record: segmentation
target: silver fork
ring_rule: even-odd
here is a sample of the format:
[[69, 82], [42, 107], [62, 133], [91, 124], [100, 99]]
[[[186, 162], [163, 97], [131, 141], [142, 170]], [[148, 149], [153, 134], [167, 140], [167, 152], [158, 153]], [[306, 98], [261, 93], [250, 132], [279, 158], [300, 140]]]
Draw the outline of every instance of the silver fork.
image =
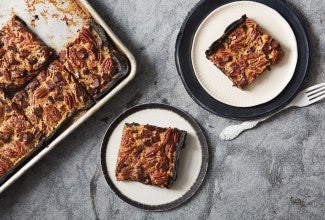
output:
[[231, 140], [235, 138], [239, 135], [244, 131], [253, 128], [259, 123], [266, 120], [267, 119], [279, 112], [280, 112], [285, 109], [292, 107], [302, 107], [310, 105], [321, 100], [325, 97], [325, 83], [321, 83], [316, 85], [315, 85], [301, 91], [298, 94], [288, 105], [279, 111], [266, 117], [259, 119], [244, 122], [240, 124], [236, 125], [232, 125], [225, 128], [219, 135], [220, 139], [225, 140]]

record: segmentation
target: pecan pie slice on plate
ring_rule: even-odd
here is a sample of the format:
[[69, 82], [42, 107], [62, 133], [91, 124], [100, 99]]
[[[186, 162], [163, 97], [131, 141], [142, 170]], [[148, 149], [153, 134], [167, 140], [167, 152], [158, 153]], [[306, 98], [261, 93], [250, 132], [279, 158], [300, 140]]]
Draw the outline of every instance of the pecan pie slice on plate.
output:
[[249, 85], [253, 83], [255, 79], [263, 73], [266, 69], [270, 69], [270, 66], [278, 63], [283, 57], [284, 53], [279, 43], [271, 37], [255, 22], [243, 15], [240, 19], [232, 23], [225, 32], [224, 35], [214, 42], [206, 52], [207, 58], [213, 62], [234, 84], [236, 86], [241, 89], [245, 89]]
[[187, 132], [179, 130], [176, 128], [163, 128], [150, 125], [141, 125], [135, 123], [131, 124], [125, 124], [116, 166], [116, 177], [118, 181], [128, 180], [137, 181], [145, 184], [158, 186], [163, 188], [167, 188], [176, 180], [178, 161], [180, 153], [185, 141], [186, 133]]
[[143, 209], [159, 211], [171, 209], [180, 205], [193, 196], [203, 182], [207, 170], [209, 159], [208, 145], [204, 134], [200, 127], [192, 117], [186, 113], [174, 107], [167, 105], [155, 103], [149, 103], [130, 108], [115, 119], [109, 127], [103, 141], [101, 159], [103, 172], [108, 184], [115, 193], [120, 198], [130, 204]]

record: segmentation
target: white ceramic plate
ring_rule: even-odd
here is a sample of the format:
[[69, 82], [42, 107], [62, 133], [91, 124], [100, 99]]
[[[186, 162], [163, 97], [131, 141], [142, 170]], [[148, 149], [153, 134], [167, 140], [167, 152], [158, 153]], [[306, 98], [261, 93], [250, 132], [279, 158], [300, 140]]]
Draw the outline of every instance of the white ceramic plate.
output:
[[[204, 135], [198, 124], [187, 114], [171, 106], [160, 104], [145, 104], [130, 109], [125, 112], [114, 121], [108, 130], [104, 139], [102, 147], [102, 166], [105, 177], [112, 190], [123, 200], [137, 207], [150, 210], [160, 211], [173, 208], [184, 202], [192, 196], [197, 190], [203, 181], [208, 165], [208, 149], [206, 140]], [[115, 174], [116, 163], [124, 124], [133, 122], [141, 124], [149, 124], [161, 127], [173, 127], [187, 131], [187, 135], [185, 143], [185, 147], [182, 151], [180, 156], [177, 176], [177, 180], [171, 185], [170, 189], [165, 189], [136, 182], [128, 181], [116, 181]]]
[[[263, 4], [250, 1], [240, 1], [227, 4], [219, 7], [207, 16], [198, 28], [194, 38], [191, 53], [193, 68], [196, 76], [199, 82], [206, 92], [215, 99], [225, 104], [238, 107], [250, 107], [259, 105], [267, 102], [273, 99], [281, 93], [289, 82], [294, 74], [298, 58], [297, 43], [295, 35], [287, 21], [275, 10]], [[279, 64], [273, 66], [271, 71], [266, 70], [257, 80], [244, 91], [232, 86], [232, 82], [210, 61], [206, 59], [205, 52], [213, 42], [222, 36], [226, 27], [234, 21], [239, 19], [243, 14], [257, 22], [262, 28], [280, 43], [285, 53], [284, 57]]]

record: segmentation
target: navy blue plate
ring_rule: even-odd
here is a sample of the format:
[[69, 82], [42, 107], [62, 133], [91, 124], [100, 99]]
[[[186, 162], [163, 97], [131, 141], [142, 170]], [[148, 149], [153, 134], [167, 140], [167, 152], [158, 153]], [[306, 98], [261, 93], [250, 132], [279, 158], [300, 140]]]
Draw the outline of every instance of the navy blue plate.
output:
[[297, 41], [298, 57], [296, 68], [293, 77], [284, 90], [274, 99], [266, 103], [252, 107], [236, 107], [225, 104], [215, 99], [206, 92], [199, 82], [195, 75], [192, 64], [191, 54], [193, 39], [197, 30], [206, 17], [217, 8], [226, 4], [239, 1], [229, 0], [206, 0], [204, 1], [200, 1], [190, 12], [186, 18], [177, 37], [175, 55], [177, 69], [187, 91], [194, 101], [207, 110], [220, 116], [233, 119], [246, 120], [260, 118], [275, 112], [287, 105], [296, 95], [299, 91], [305, 77], [307, 70], [310, 56], [309, 41], [299, 15], [295, 11], [289, 4], [282, 0], [252, 0], [255, 2], [261, 3], [277, 11], [290, 25], [295, 35]]

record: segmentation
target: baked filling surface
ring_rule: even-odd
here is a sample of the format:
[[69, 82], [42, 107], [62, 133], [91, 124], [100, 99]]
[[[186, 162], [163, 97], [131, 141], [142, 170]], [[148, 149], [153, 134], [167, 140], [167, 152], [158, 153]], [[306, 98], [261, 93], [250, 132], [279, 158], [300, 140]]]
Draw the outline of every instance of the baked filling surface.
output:
[[0, 87], [8, 91], [15, 91], [20, 88], [21, 88], [29, 81], [37, 75], [49, 62], [54, 51], [41, 42], [27, 27], [24, 21], [14, 15], [13, 17], [0, 31]]
[[92, 96], [98, 95], [104, 92], [114, 77], [116, 72], [116, 64], [112, 57], [111, 51], [110, 50], [105, 39], [106, 37], [100, 35], [89, 23], [80, 30], [77, 38], [73, 41], [68, 44], [60, 53], [60, 58], [61, 62], [63, 62], [65, 66], [75, 77], [87, 90]]
[[46, 137], [50, 137], [63, 122], [73, 116], [79, 111], [89, 108], [93, 103], [91, 98], [84, 89], [69, 72], [67, 72], [62, 64], [56, 59], [48, 68], [49, 69], [43, 71], [36, 77], [22, 90], [13, 97], [13, 101], [21, 107], [29, 121], [36, 127], [43, 131]]
[[109, 38], [105, 35], [104, 31], [99, 25], [92, 21], [85, 24], [74, 41], [61, 51], [59, 59], [52, 59], [52, 49], [46, 46], [33, 34], [27, 28], [26, 24], [18, 16], [14, 16], [0, 31], [0, 77], [0, 183], [2, 182], [21, 165], [20, 161], [23, 161], [51, 140], [57, 131], [64, 129], [66, 125], [69, 125], [95, 103], [94, 99], [105, 93], [121, 79], [115, 75], [123, 76], [129, 73], [129, 66], [128, 59], [115, 48], [114, 42], [108, 42]]
[[282, 58], [284, 54], [280, 44], [270, 36], [255, 22], [243, 15], [242, 18], [232, 23], [226, 30], [223, 36], [213, 43], [206, 52], [206, 57], [214, 63], [233, 83], [237, 88], [244, 89], [249, 85], [253, 83], [255, 79], [263, 73], [266, 69], [270, 69], [271, 65], [277, 64]]
[[122, 138], [118, 155], [116, 169], [116, 180], [121, 181], [128, 180], [135, 181], [164, 188], [169, 187], [176, 180], [179, 155], [185, 140], [186, 132], [173, 128], [162, 128], [150, 125], [141, 125], [133, 123], [135, 124], [125, 124], [123, 131]]
[[23, 113], [16, 104], [11, 102], [7, 97], [6, 98], [4, 94], [0, 89], [0, 177], [4, 175], [8, 171], [26, 155], [32, 151], [37, 146], [42, 143], [44, 137], [41, 131], [37, 128], [33, 127], [31, 123], [27, 120]]

